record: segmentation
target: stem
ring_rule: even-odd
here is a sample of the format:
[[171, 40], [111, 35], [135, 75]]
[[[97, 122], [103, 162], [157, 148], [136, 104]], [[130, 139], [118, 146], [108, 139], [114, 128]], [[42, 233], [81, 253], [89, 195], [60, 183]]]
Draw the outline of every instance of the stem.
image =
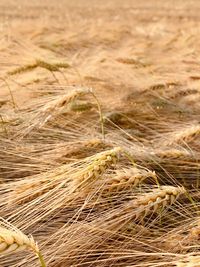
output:
[[53, 71], [49, 70], [57, 83], [60, 84], [60, 83]]
[[[134, 167], [136, 166], [136, 164], [133, 157], [127, 152], [128, 151], [123, 150], [124, 155], [125, 155], [130, 162], [131, 162]], [[156, 176], [152, 178], [155, 180], [155, 181], [159, 189], [160, 187], [160, 186], [157, 176], [155, 175]]]
[[187, 189], [186, 191], [186, 195], [187, 197], [194, 207], [195, 211], [196, 209], [199, 214], [199, 209], [197, 205], [188, 191]]
[[124, 155], [125, 155], [130, 162], [131, 162], [134, 167], [136, 166], [135, 162], [133, 158], [129, 153], [124, 150], [123, 151]]
[[154, 177], [156, 183], [158, 187], [159, 189], [160, 187], [160, 186], [157, 176]]
[[1, 114], [0, 113], [0, 117], [2, 124], [2, 128], [3, 128], [5, 133], [8, 139], [8, 132], [5, 125], [5, 122]]
[[68, 86], [69, 84], [69, 82], [66, 76], [62, 70], [59, 70], [59, 72], [60, 72], [64, 79], [67, 84]]
[[104, 120], [102, 112], [102, 109], [99, 101], [95, 94], [91, 91], [92, 96], [93, 96], [96, 101], [99, 113], [101, 126], [101, 130], [103, 138], [104, 141], [105, 139], [105, 135], [104, 124]]
[[83, 85], [83, 81], [80, 73], [76, 67], [72, 66], [70, 67], [73, 68], [78, 76], [80, 81], [81, 87]]
[[16, 109], [17, 108], [18, 110], [18, 107], [16, 103], [15, 102], [13, 94], [9, 85], [7, 81], [5, 80], [7, 79], [1, 78], [0, 78], [3, 82], [4, 80], [4, 82], [7, 86], [10, 94], [12, 103], [14, 108]]
[[37, 255], [40, 261], [41, 267], [47, 267], [42, 254], [40, 253], [42, 252], [38, 252]]

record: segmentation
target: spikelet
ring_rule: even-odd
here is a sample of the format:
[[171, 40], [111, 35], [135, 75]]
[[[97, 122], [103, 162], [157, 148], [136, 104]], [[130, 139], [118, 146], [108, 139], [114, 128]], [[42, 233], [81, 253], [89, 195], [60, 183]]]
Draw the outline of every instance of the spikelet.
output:
[[160, 241], [161, 242], [162, 242], [164, 246], [163, 247], [168, 250], [166, 251], [170, 251], [172, 252], [173, 250], [174, 254], [176, 251], [177, 253], [183, 250], [183, 245], [185, 245], [185, 244], [184, 240], [185, 242], [184, 236], [178, 233], [175, 233], [171, 234], [167, 236], [166, 235], [163, 241], [163, 236]]
[[197, 220], [195, 219], [194, 223], [191, 228], [189, 225], [189, 230], [187, 238], [187, 242], [188, 241], [191, 243], [196, 243], [198, 244], [200, 236], [200, 225], [199, 216]]

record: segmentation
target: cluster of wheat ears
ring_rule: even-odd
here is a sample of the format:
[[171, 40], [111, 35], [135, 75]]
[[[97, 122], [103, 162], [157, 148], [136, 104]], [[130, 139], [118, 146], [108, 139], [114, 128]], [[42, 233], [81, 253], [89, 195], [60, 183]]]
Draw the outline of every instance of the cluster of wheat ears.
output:
[[[17, 19], [10, 36], [1, 39], [0, 49], [5, 55], [1, 55], [2, 67], [0, 71], [0, 267], [132, 267], [200, 267], [200, 261], [200, 127], [199, 114], [200, 110], [199, 69], [199, 52], [198, 27], [194, 27], [194, 21], [169, 22], [166, 20], [152, 18], [152, 10], [146, 8], [137, 13], [135, 6], [131, 11], [126, 6], [117, 13], [111, 5], [106, 10], [99, 0], [94, 15], [88, 6], [87, 15], [78, 8], [73, 18], [65, 14], [64, 3], [48, 20], [46, 12], [42, 21], [47, 26], [41, 26], [41, 21], [36, 20], [21, 24]], [[157, 16], [162, 15], [163, 9], [157, 8]], [[29, 12], [37, 13], [37, 7]], [[150, 13], [150, 23], [146, 17]], [[179, 23], [185, 30], [179, 29]], [[59, 7], [56, 0], [55, 9]], [[173, 31], [171, 24], [177, 29]], [[120, 1], [128, 3], [132, 1]]]
[[[53, 266], [191, 266], [200, 266], [199, 245], [200, 229], [199, 200], [199, 141], [200, 125], [194, 120], [186, 123], [184, 115], [174, 114], [169, 123], [162, 120], [155, 114], [141, 114], [141, 122], [134, 119], [137, 109], [131, 111], [130, 97], [125, 99], [112, 110], [90, 87], [63, 86], [56, 90], [46, 86], [41, 95], [23, 107], [1, 105], [1, 155], [0, 214], [1, 218], [0, 235], [0, 261], [3, 266], [28, 266]], [[11, 75], [18, 75], [29, 70], [29, 66], [24, 66], [7, 74], [6, 80]], [[37, 258], [25, 253], [29, 249], [36, 254]], [[43, 63], [42, 67], [52, 65]], [[57, 67], [66, 67], [58, 63]], [[12, 102], [15, 98], [10, 94]], [[128, 104], [130, 108], [124, 108]], [[57, 70], [52, 67], [51, 71]]]

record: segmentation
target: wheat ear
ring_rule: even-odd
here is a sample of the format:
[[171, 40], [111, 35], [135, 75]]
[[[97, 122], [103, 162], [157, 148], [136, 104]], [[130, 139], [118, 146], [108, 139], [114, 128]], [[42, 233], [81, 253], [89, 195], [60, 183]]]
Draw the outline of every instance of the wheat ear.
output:
[[158, 189], [156, 189], [149, 193], [145, 194], [137, 199], [129, 202], [127, 206], [125, 208], [125, 212], [129, 212], [133, 210], [134, 207], [135, 213], [135, 220], [137, 220], [140, 218], [142, 219], [148, 215], [152, 213], [157, 213], [160, 208], [164, 208], [168, 206], [173, 204], [181, 194], [185, 193], [185, 189], [183, 187], [163, 186]]
[[86, 88], [78, 88], [63, 96], [58, 98], [59, 99], [54, 100], [46, 105], [45, 104], [44, 108], [41, 110], [46, 112], [46, 111], [50, 112], [54, 111], [59, 108], [63, 108], [63, 107], [71, 102], [76, 98], [79, 96], [81, 96], [90, 92], [90, 89]]
[[[152, 214], [157, 213], [161, 210], [173, 204], [177, 200], [180, 195], [185, 193], [185, 189], [183, 187], [165, 186], [160, 186], [162, 187], [153, 190], [149, 193], [144, 194], [135, 199], [130, 200], [117, 209], [110, 213], [106, 219], [103, 219], [104, 223], [105, 227], [109, 227], [109, 230], [120, 229], [124, 226], [126, 226], [132, 221], [136, 222], [134, 223], [142, 222], [145, 217]], [[100, 222], [102, 226], [103, 222]]]
[[8, 72], [7, 74], [10, 75], [20, 74], [25, 72], [30, 71], [38, 67], [40, 67], [48, 70], [52, 72], [55, 71], [59, 71], [60, 68], [67, 68], [72, 67], [67, 63], [62, 62], [50, 63], [43, 60], [37, 59], [34, 63], [28, 64], [20, 67]]
[[51, 118], [56, 116], [59, 115], [66, 106], [75, 99], [80, 96], [82, 96], [90, 92], [90, 89], [84, 88], [78, 88], [74, 90], [65, 95], [59, 96], [57, 99], [50, 101], [36, 112], [37, 113], [34, 113], [31, 119], [31, 123], [32, 124], [28, 125], [26, 123], [21, 127], [26, 128], [20, 132], [20, 134], [15, 135], [17, 136], [24, 137], [28, 135], [32, 130], [36, 128], [40, 128], [48, 122]]
[[116, 163], [118, 155], [121, 150], [121, 148], [120, 147], [116, 147], [114, 148], [97, 154], [94, 158], [91, 164], [88, 165], [77, 177], [76, 182], [78, 182], [80, 184], [84, 182], [89, 180], [90, 181], [94, 179], [98, 179], [105, 171], [107, 168]]
[[122, 190], [126, 190], [128, 188], [134, 189], [135, 188], [145, 180], [149, 178], [157, 179], [155, 172], [142, 170], [138, 170], [137, 168], [133, 168], [129, 169], [125, 169], [122, 171], [117, 171], [115, 176], [109, 179], [105, 184], [103, 191], [107, 193], [117, 192]]
[[62, 62], [50, 63], [49, 62], [39, 59], [36, 60], [36, 65], [39, 67], [46, 69], [52, 72], [55, 71], [59, 71], [60, 68], [67, 68], [72, 67], [67, 63]]
[[165, 146], [169, 146], [175, 143], [188, 142], [189, 142], [197, 136], [199, 135], [200, 131], [200, 125], [190, 125], [192, 126], [187, 126], [187, 127], [180, 130], [177, 130], [170, 134], [166, 140], [164, 140], [163, 145]]
[[190, 230], [189, 237], [191, 240], [199, 240], [200, 234], [200, 225], [198, 222], [198, 225], [197, 225]]
[[164, 160], [165, 159], [174, 159], [185, 158], [191, 156], [191, 154], [187, 151], [178, 149], [174, 149], [173, 148], [169, 149], [159, 150], [155, 151], [156, 157], [157, 155], [160, 159]]
[[37, 63], [31, 63], [33, 64], [28, 64], [17, 68], [13, 70], [8, 72], [7, 74], [10, 75], [20, 74], [34, 69], [37, 67]]
[[0, 226], [0, 254], [10, 253], [15, 252], [21, 251], [27, 249], [29, 249], [33, 251], [38, 257], [40, 261], [41, 265], [41, 267], [46, 267], [43, 257], [39, 249], [37, 244], [34, 240], [32, 236], [29, 237], [21, 232], [19, 229], [13, 228], [12, 230], [4, 228], [5, 227]]
[[[85, 186], [86, 184], [90, 186], [90, 182], [99, 178], [111, 165], [115, 164], [118, 158], [119, 153], [121, 150], [121, 148], [117, 147], [112, 149], [104, 151], [99, 153], [94, 156], [88, 158], [87, 165], [80, 170], [74, 173], [73, 173], [72, 177], [69, 173], [70, 189], [76, 190], [80, 190], [80, 187]], [[28, 202], [50, 191], [63, 182], [66, 178], [65, 175], [63, 178], [64, 169], [60, 175], [55, 174], [53, 175], [46, 174], [46, 178], [42, 175], [40, 179], [37, 176], [36, 179], [31, 180], [29, 179], [25, 182], [20, 183], [15, 185], [14, 195], [9, 199], [14, 199], [19, 204], [23, 204]], [[91, 143], [95, 145], [95, 142]], [[90, 188], [87, 186], [88, 190]], [[67, 172], [67, 169], [64, 171]]]

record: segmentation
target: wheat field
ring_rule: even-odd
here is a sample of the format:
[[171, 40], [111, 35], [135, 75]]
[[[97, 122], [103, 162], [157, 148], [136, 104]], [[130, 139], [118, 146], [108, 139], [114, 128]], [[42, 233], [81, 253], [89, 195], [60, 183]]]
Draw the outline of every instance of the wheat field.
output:
[[149, 0], [73, 0], [33, 0], [0, 0], [0, 210], [0, 267], [128, 267], [200, 267], [200, 77], [200, 2], [196, 0]]

